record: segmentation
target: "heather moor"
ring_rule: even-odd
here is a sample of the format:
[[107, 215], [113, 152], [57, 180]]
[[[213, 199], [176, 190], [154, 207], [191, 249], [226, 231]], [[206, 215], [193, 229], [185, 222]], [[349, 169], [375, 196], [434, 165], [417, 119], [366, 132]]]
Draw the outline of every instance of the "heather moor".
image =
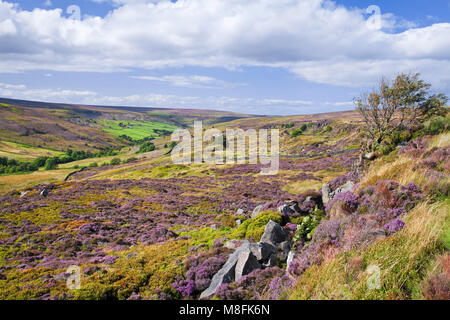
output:
[[215, 0], [139, 1], [22, 1], [0, 1], [0, 300], [450, 300], [450, 118], [448, 102], [450, 83], [450, 8], [448, 1], [386, 2], [363, 4], [349, 0], [229, 1]]

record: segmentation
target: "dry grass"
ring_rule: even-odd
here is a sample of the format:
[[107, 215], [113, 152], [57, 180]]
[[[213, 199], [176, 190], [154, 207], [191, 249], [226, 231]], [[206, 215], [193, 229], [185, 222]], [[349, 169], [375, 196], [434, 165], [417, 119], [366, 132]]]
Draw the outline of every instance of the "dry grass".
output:
[[74, 170], [65, 169], [67, 170], [36, 171], [32, 173], [26, 174], [21, 174], [4, 176], [0, 176], [0, 194], [6, 193], [13, 190], [18, 190], [34, 185], [44, 183], [50, 183], [54, 182], [63, 181], [66, 176]]
[[[450, 202], [447, 196], [434, 203], [426, 201], [420, 203], [406, 216], [401, 218], [407, 223], [405, 227], [394, 235], [377, 241], [364, 250], [360, 251], [343, 252], [333, 259], [325, 262], [320, 266], [314, 266], [310, 268], [301, 276], [296, 284], [287, 294], [288, 299], [423, 299], [423, 282], [429, 277], [431, 269], [435, 266], [437, 257], [445, 250], [449, 248]], [[426, 185], [429, 181], [424, 169], [420, 168], [413, 170], [416, 161], [405, 155], [401, 155], [393, 159], [379, 159], [374, 162], [361, 183], [361, 187], [375, 184], [377, 181], [387, 179], [395, 180], [403, 184], [414, 182], [420, 186]], [[381, 272], [381, 289], [369, 290], [367, 286], [368, 274], [366, 270], [369, 265], [375, 265], [379, 267]], [[450, 141], [448, 133], [432, 138], [428, 148], [449, 146]], [[361, 260], [362, 264], [360, 269], [352, 267], [352, 262], [356, 259]]]
[[[433, 257], [443, 251], [442, 237], [444, 220], [449, 219], [450, 207], [448, 203], [439, 202], [434, 204], [422, 203], [413, 210], [405, 220], [407, 226], [396, 234], [383, 240], [379, 240], [362, 252], [350, 252], [342, 253], [336, 258], [326, 262], [320, 266], [314, 266], [308, 269], [289, 293], [288, 299], [398, 299], [411, 298], [416, 299], [421, 298], [421, 283], [433, 261]], [[366, 271], [369, 265], [375, 265], [379, 267], [381, 272], [381, 289], [368, 290], [367, 283], [369, 275]], [[353, 259], [362, 259], [362, 268], [356, 270], [352, 266]]]

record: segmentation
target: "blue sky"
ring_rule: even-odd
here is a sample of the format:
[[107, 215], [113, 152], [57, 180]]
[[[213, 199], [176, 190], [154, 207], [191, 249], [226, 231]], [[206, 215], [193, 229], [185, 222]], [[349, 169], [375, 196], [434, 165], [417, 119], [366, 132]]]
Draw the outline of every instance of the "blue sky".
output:
[[[151, 0], [61, 0], [11, 1], [0, 1], [0, 96], [4, 97], [68, 103], [216, 109], [255, 114], [277, 114], [284, 115], [326, 112], [352, 109], [352, 98], [373, 87], [382, 76], [390, 77], [399, 72], [419, 72], [439, 91], [450, 94], [450, 0], [383, 1], [347, 0], [330, 1], [312, 0], [184, 0], [177, 3]], [[71, 19], [66, 11], [70, 5], [78, 5], [81, 13], [81, 21]], [[373, 10], [367, 14], [366, 8], [376, 5], [381, 14], [379, 21]]]

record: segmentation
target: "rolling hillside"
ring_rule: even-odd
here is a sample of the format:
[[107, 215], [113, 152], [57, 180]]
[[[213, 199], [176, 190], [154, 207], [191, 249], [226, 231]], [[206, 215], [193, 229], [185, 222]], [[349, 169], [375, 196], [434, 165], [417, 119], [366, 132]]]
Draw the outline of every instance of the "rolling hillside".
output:
[[236, 119], [250, 117], [246, 115], [225, 112], [204, 110], [170, 109], [119, 107], [85, 106], [5, 99], [0, 98], [0, 141], [12, 142], [38, 148], [59, 151], [64, 151], [68, 149], [93, 151], [107, 148], [118, 149], [129, 144], [126, 139], [121, 139], [120, 135], [124, 135], [137, 140], [147, 137], [158, 138], [173, 131], [178, 127], [184, 128], [192, 125], [194, 120], [203, 120], [205, 124], [213, 124]]

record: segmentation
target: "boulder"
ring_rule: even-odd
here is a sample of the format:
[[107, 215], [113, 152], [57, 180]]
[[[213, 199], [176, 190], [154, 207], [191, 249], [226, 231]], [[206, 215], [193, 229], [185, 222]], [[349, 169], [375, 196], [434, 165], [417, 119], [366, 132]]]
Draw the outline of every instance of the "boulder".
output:
[[277, 259], [277, 255], [273, 254], [275, 255], [271, 255], [267, 261], [261, 264], [265, 268], [272, 267], [276, 266], [278, 261]]
[[242, 240], [232, 239], [234, 240], [230, 240], [225, 243], [224, 246], [226, 248], [234, 250], [242, 246], [243, 245], [249, 245], [249, 241], [247, 240]]
[[264, 232], [261, 238], [260, 242], [263, 242], [271, 244], [274, 246], [276, 246], [282, 242], [287, 240], [289, 235], [289, 233], [285, 230], [277, 223], [271, 220], [267, 223]]
[[259, 206], [255, 207], [251, 215], [252, 220], [254, 218], [261, 212], [263, 205], [257, 205]]
[[250, 248], [245, 249], [239, 252], [238, 259], [235, 268], [235, 281], [237, 281], [243, 276], [248, 274], [254, 270], [257, 269], [261, 269], [261, 264], [260, 264]]
[[322, 186], [322, 201], [324, 205], [325, 205], [337, 195], [340, 193], [352, 191], [355, 184], [353, 181], [347, 181], [345, 184], [337, 188], [337, 189], [333, 191], [332, 192], [330, 187], [327, 183]]
[[235, 222], [237, 227], [238, 226], [239, 227], [242, 223], [243, 222], [239, 219], [238, 218]]
[[329, 185], [330, 184], [325, 184], [323, 185], [322, 186], [322, 201], [325, 206], [331, 199], [331, 189]]
[[40, 196], [45, 197], [48, 195], [49, 191], [49, 189], [45, 188], [41, 191]]
[[278, 206], [278, 211], [284, 215], [291, 215], [295, 213], [295, 210], [293, 209], [289, 206], [285, 204], [286, 205], [283, 205], [279, 207]]
[[278, 257], [279, 257], [281, 261], [286, 261], [292, 245], [292, 242], [290, 241], [285, 241], [279, 244], [279, 250]]
[[[215, 294], [216, 291], [221, 284], [234, 282], [236, 278], [236, 265], [238, 262], [241, 252], [245, 251], [249, 251], [249, 243], [247, 242], [240, 246], [236, 251], [231, 254], [226, 262], [220, 270], [213, 276], [210, 286], [200, 294], [200, 299], [210, 297]], [[245, 256], [243, 256], [240, 266], [240, 272], [244, 272], [244, 268], [242, 267], [242, 263], [245, 267], [246, 264], [242, 262]]]
[[250, 244], [250, 249], [253, 254], [257, 259], [260, 262], [266, 262], [270, 257], [271, 256], [277, 252], [276, 248], [271, 244], [262, 242], [257, 242], [259, 243], [254, 243]]

